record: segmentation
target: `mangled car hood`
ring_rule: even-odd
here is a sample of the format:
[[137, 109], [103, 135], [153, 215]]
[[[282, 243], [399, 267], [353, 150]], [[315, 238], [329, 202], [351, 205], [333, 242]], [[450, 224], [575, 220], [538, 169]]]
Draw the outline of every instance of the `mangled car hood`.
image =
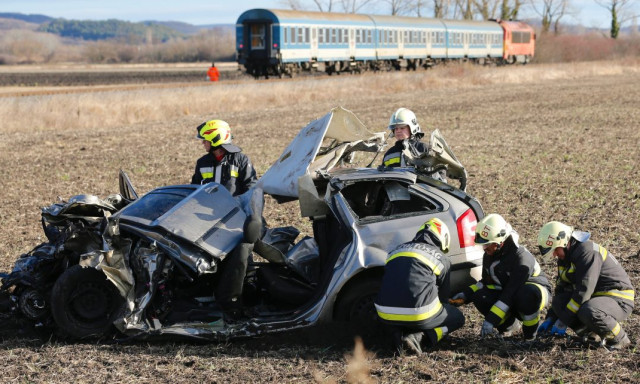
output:
[[[261, 178], [258, 183], [268, 195], [295, 198], [299, 197], [299, 178], [307, 176], [315, 179], [319, 173], [327, 172], [352, 153], [356, 151], [379, 152], [384, 144], [384, 132], [374, 133], [368, 130], [365, 126], [352, 112], [340, 107], [337, 107], [323, 117], [312, 122], [300, 131], [278, 159]], [[322, 147], [326, 139], [332, 140], [328, 146]]]

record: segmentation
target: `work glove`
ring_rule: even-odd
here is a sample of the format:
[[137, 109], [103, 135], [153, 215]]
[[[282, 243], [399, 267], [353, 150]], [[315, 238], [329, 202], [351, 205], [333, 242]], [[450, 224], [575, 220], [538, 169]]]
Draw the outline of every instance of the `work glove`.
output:
[[566, 335], [567, 327], [559, 318], [558, 320], [556, 320], [551, 329], [551, 334], [554, 335], [558, 336], [563, 337]]
[[465, 292], [461, 292], [456, 294], [451, 298], [449, 300], [449, 304], [456, 306], [460, 306], [468, 302], [465, 294], [463, 293]]
[[489, 335], [495, 334], [499, 333], [494, 329], [494, 325], [490, 322], [486, 320], [485, 320], [482, 325], [481, 332], [481, 338], [484, 338]]
[[545, 333], [550, 332], [552, 327], [556, 320], [554, 317], [547, 317], [540, 325], [538, 328], [538, 332], [543, 333]]

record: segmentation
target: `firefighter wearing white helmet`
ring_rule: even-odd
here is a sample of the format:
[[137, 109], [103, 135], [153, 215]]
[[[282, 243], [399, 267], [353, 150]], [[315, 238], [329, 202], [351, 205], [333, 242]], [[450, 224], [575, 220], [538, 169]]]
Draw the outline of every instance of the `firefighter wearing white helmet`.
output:
[[[388, 167], [405, 167], [411, 165], [407, 157], [403, 155], [403, 151], [408, 151], [413, 157], [417, 157], [428, 151], [427, 145], [420, 141], [424, 134], [419, 125], [415, 114], [410, 110], [406, 108], [399, 108], [390, 117], [388, 128], [393, 131], [394, 137], [396, 140], [395, 144], [385, 154], [383, 158], [383, 166]], [[434, 174], [434, 178], [444, 181], [446, 181], [446, 171], [441, 171]]]
[[400, 245], [390, 252], [387, 259], [381, 287], [375, 305], [379, 318], [391, 331], [395, 348], [399, 353], [408, 352], [420, 354], [423, 346], [435, 346], [443, 337], [464, 325], [464, 316], [459, 309], [447, 303], [450, 292], [450, 275], [451, 263], [446, 254], [449, 249], [451, 238], [448, 228], [439, 218], [433, 218], [420, 227], [412, 241]]
[[216, 119], [207, 121], [201, 124], [196, 128], [197, 132], [196, 138], [202, 140], [203, 147], [207, 153], [197, 160], [195, 170], [191, 180], [191, 184], [203, 184], [211, 182], [216, 182], [226, 187], [234, 196], [242, 194], [250, 189], [257, 181], [255, 169], [247, 156], [241, 152], [241, 149], [232, 143], [231, 129], [226, 121]]
[[634, 305], [634, 289], [628, 275], [616, 259], [603, 247], [591, 241], [589, 232], [579, 231], [558, 221], [553, 221], [544, 225], [539, 232], [538, 244], [541, 255], [546, 258], [557, 258], [557, 280], [551, 309], [546, 319], [540, 327], [539, 331], [564, 336], [568, 327], [572, 329], [586, 340], [590, 338], [598, 340], [610, 349], [620, 349], [628, 347], [631, 342], [626, 332], [622, 329], [621, 324], [632, 312]]
[[485, 317], [481, 330], [481, 338], [496, 333], [511, 335], [521, 328], [525, 341], [535, 341], [542, 310], [549, 304], [551, 285], [534, 256], [523, 246], [518, 244], [519, 236], [501, 215], [495, 214], [488, 214], [477, 224], [475, 242], [483, 247], [484, 251], [481, 280], [454, 296], [452, 302], [462, 303], [471, 302]]

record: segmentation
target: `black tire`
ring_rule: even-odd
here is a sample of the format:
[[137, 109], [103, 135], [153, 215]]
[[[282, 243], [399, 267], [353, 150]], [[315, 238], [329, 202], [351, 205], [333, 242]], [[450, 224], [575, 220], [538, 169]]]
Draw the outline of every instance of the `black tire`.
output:
[[378, 332], [380, 325], [374, 303], [376, 297], [381, 285], [381, 279], [371, 277], [347, 287], [348, 290], [339, 298], [334, 309], [334, 319], [341, 321], [346, 321], [350, 323], [350, 327], [353, 332], [362, 336], [368, 336]]
[[76, 264], [65, 271], [57, 280], [52, 290], [51, 301], [51, 310], [55, 323], [65, 336], [73, 338], [98, 338], [107, 334], [112, 327], [115, 315], [125, 302], [113, 284], [106, 277], [104, 273], [94, 268], [84, 268]]

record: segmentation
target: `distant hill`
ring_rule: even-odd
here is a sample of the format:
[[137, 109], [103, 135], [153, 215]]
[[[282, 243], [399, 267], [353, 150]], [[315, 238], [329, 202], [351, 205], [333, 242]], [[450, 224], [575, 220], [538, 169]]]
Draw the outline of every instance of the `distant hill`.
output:
[[201, 30], [206, 28], [198, 26], [193, 25], [188, 23], [176, 21], [160, 21], [151, 20], [147, 21], [142, 21], [143, 24], [148, 26], [155, 25], [161, 25], [174, 30], [182, 34], [187, 35], [192, 35], [197, 33]]
[[141, 23], [135, 23], [113, 19], [103, 21], [83, 20], [69, 20], [58, 18], [41, 25], [39, 31], [56, 34], [65, 37], [78, 38], [86, 40], [121, 39], [126, 39], [130, 41], [145, 41], [151, 37], [156, 41], [166, 41], [172, 38], [183, 37], [183, 34], [173, 29], [163, 25], [152, 23], [147, 24]]
[[29, 15], [18, 13], [0, 13], [0, 30], [17, 29], [28, 29], [51, 33], [65, 37], [78, 38], [86, 40], [96, 40], [122, 38], [143, 40], [148, 39], [150, 32], [155, 41], [164, 41], [176, 37], [182, 37], [196, 34], [203, 30], [218, 29], [232, 33], [236, 25], [230, 24], [194, 25], [188, 23], [176, 21], [161, 21], [151, 20], [135, 23], [114, 19], [97, 21], [87, 20], [70, 20], [62, 18], [54, 18], [43, 15]]
[[41, 24], [53, 20], [53, 18], [48, 16], [37, 14], [32, 14], [10, 13], [0, 13], [0, 18], [21, 20], [30, 23]]
[[9, 18], [4, 18], [0, 17], [0, 31], [5, 30], [27, 29], [34, 31], [39, 27], [39, 24], [27, 22], [19, 19]]

